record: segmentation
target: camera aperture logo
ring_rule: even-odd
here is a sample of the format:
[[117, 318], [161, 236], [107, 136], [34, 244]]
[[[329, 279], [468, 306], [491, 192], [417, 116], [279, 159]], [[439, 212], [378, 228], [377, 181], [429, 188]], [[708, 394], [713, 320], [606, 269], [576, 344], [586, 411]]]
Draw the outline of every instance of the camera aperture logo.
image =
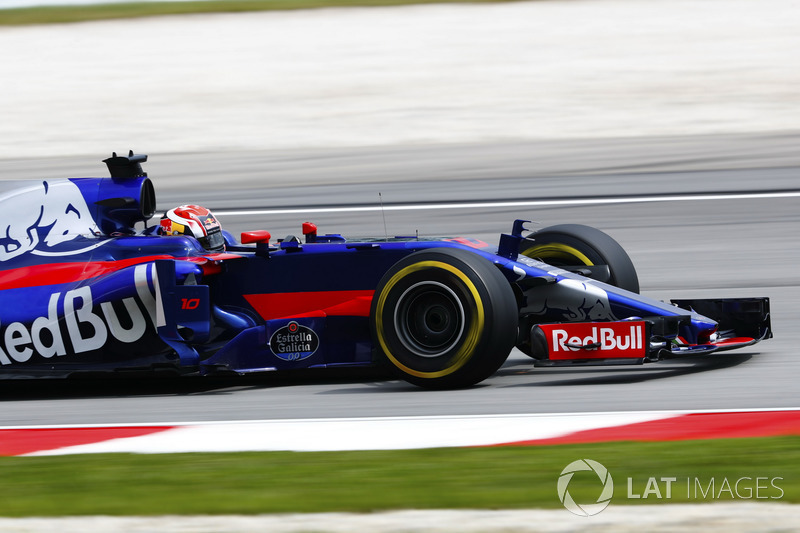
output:
[[[614, 486], [612, 477], [606, 468], [598, 462], [590, 459], [581, 459], [571, 463], [563, 469], [558, 479], [557, 488], [559, 499], [566, 509], [576, 515], [586, 517], [595, 515], [603, 511], [609, 504], [612, 498]], [[596, 473], [602, 488], [598, 488], [599, 495], [595, 503], [577, 503], [570, 494], [568, 487], [575, 473], [582, 471], [590, 471]]]

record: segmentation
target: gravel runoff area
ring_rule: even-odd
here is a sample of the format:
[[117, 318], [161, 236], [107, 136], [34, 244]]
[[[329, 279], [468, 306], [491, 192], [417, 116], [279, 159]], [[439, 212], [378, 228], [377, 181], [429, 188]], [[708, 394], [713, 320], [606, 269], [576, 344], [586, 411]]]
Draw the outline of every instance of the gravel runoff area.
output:
[[323, 148], [674, 135], [795, 131], [800, 123], [800, 69], [796, 68], [800, 43], [800, 2], [793, 0], [736, 1], [704, 0], [574, 0], [465, 5], [430, 5], [383, 8], [349, 8], [175, 17], [0, 28], [0, 117], [0, 159], [100, 153], [131, 148], [144, 153]]
[[798, 506], [770, 503], [719, 503], [704, 505], [610, 506], [599, 514], [588, 518], [573, 515], [565, 510], [523, 510], [489, 511], [412, 510], [361, 514], [339, 513], [245, 516], [195, 516], [117, 517], [0, 519], [0, 530], [24, 533], [83, 533], [87, 531], [112, 531], [134, 533], [215, 533], [223, 531], [229, 533], [290, 533], [313, 532], [348, 533], [355, 531], [368, 531], [374, 533], [474, 533], [497, 532], [520, 533], [530, 532], [557, 533], [577, 531], [594, 532], [637, 533], [644, 531], [648, 533], [698, 531], [706, 533], [722, 533], [791, 531], [797, 528]]

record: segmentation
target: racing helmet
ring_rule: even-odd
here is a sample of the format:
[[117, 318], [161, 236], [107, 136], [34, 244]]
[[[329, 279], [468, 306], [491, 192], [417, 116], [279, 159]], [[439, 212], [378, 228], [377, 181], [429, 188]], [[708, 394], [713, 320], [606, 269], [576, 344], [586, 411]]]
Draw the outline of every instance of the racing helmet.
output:
[[160, 222], [160, 226], [164, 235], [182, 235], [196, 238], [206, 250], [216, 252], [224, 251], [225, 244], [220, 223], [208, 209], [197, 205], [184, 205], [169, 210], [165, 213]]

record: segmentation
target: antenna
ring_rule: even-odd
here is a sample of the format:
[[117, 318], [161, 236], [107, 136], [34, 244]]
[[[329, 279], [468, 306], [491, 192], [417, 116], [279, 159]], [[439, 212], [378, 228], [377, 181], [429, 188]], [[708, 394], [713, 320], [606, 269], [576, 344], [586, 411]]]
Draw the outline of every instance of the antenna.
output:
[[378, 193], [379, 197], [379, 201], [382, 215], [386, 242], [388, 242], [388, 233], [384, 208], [382, 200], [382, 196], [381, 192]]

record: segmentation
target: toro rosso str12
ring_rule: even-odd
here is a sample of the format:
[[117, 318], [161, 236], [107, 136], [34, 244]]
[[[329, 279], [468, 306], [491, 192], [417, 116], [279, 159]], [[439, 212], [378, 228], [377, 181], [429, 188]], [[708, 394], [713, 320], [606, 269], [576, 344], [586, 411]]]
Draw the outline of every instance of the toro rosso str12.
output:
[[170, 209], [157, 224], [147, 225], [157, 208], [153, 185], [141, 166], [147, 156], [132, 154], [105, 159], [112, 177], [0, 183], [0, 377], [65, 377], [81, 373], [172, 370], [181, 374], [248, 373], [289, 369], [388, 365], [403, 379], [426, 388], [469, 387], [496, 372], [515, 346], [542, 366], [637, 364], [745, 347], [771, 336], [768, 298], [682, 300], [667, 303], [641, 296], [634, 266], [620, 245], [600, 230], [578, 225], [558, 225], [523, 236], [525, 221], [514, 221], [512, 232], [500, 236], [498, 247], [465, 238], [433, 239], [406, 237], [349, 240], [337, 234], [320, 234], [312, 223], [302, 224], [302, 238], [291, 236], [273, 242], [266, 231], [245, 232], [239, 241], [223, 230], [209, 210], [194, 205]]

